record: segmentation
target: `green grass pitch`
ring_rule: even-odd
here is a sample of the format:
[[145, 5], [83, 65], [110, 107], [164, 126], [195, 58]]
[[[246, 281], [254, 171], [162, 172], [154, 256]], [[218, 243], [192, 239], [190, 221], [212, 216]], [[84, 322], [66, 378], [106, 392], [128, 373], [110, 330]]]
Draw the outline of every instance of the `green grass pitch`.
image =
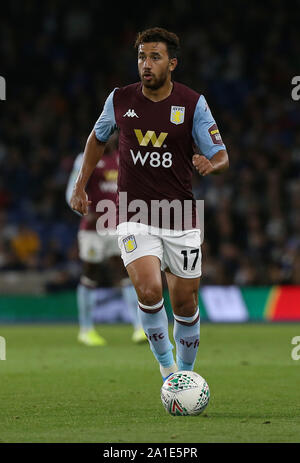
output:
[[202, 415], [195, 417], [171, 417], [162, 407], [160, 400], [161, 379], [158, 366], [147, 344], [135, 346], [131, 341], [131, 325], [106, 325], [97, 328], [108, 340], [108, 347], [92, 348], [77, 344], [77, 325], [5, 325], [0, 327], [0, 335], [6, 338], [6, 361], [0, 361], [0, 442], [18, 443], [37, 442], [51, 443], [56, 442], [145, 443], [256, 442], [300, 442], [300, 362], [292, 359], [292, 338], [300, 334], [300, 324], [203, 324], [201, 328], [201, 338], [195, 370], [208, 380], [211, 392], [210, 403]]

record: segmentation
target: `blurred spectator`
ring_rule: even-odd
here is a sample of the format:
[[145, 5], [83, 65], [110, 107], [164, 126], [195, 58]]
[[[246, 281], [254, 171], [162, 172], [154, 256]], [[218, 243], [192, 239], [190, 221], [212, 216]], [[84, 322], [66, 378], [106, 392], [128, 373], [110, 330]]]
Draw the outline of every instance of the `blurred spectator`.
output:
[[291, 279], [291, 283], [295, 285], [300, 285], [300, 250], [298, 250], [298, 252], [295, 257], [293, 263]]
[[20, 223], [16, 235], [12, 238], [11, 243], [11, 247], [17, 258], [24, 266], [33, 267], [37, 267], [37, 256], [41, 246], [39, 235], [27, 225], [23, 223]]

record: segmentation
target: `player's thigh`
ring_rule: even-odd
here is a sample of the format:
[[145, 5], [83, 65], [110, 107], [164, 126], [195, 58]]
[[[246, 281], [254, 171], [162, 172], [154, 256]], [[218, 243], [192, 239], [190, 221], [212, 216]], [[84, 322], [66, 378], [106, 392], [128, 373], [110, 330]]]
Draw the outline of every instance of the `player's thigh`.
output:
[[174, 313], [180, 316], [192, 316], [196, 311], [198, 304], [198, 294], [201, 272], [201, 265], [200, 230], [191, 230], [179, 235], [172, 235], [163, 237], [164, 255], [164, 264], [171, 302]]
[[119, 286], [123, 280], [128, 280], [128, 275], [126, 269], [123, 264], [120, 254], [120, 249], [119, 251], [119, 255], [113, 254], [102, 263], [106, 266], [106, 270], [109, 271], [112, 277], [112, 284], [115, 286]]
[[102, 265], [101, 263], [92, 263], [84, 261], [82, 261], [82, 269], [80, 281], [83, 284], [90, 287], [95, 287], [99, 286], [102, 279], [103, 270]]
[[125, 267], [137, 293], [138, 299], [141, 303], [149, 306], [154, 305], [163, 299], [163, 289], [161, 273], [161, 266], [160, 261], [157, 256], [151, 255], [148, 255], [137, 258]]
[[163, 247], [161, 238], [152, 234], [148, 232], [148, 227], [140, 228], [139, 230], [133, 226], [134, 224], [128, 223], [132, 226], [130, 231], [124, 233], [123, 230], [129, 230], [129, 227], [124, 227], [119, 229], [119, 236], [118, 241], [121, 252], [121, 256], [125, 267], [127, 268], [129, 264], [142, 257], [151, 256], [155, 256], [161, 263], [163, 256]]
[[121, 251], [121, 255], [125, 268], [134, 261], [142, 257], [147, 256], [155, 256], [161, 261], [163, 257], [163, 249], [161, 237], [155, 236], [148, 232], [148, 227], [140, 228], [134, 227], [134, 224], [128, 223], [132, 226], [129, 232], [129, 227], [125, 227], [126, 224], [120, 224], [125, 226], [119, 229], [118, 245]]
[[173, 274], [168, 270], [165, 272], [170, 298], [171, 305], [175, 315], [186, 317], [190, 317], [194, 315], [197, 309], [198, 305], [198, 296], [200, 281], [200, 277], [194, 278], [183, 278]]
[[[140, 229], [138, 233], [132, 225], [130, 233], [120, 233], [118, 241], [121, 252], [121, 257], [138, 295], [140, 302], [149, 305], [155, 304], [161, 300], [162, 296], [161, 263], [163, 256], [163, 249], [161, 237], [155, 236], [148, 232], [148, 228]], [[152, 301], [158, 298], [155, 302]]]
[[163, 236], [163, 269], [168, 268], [173, 275], [186, 279], [195, 279], [201, 277], [201, 251], [200, 230], [190, 230], [178, 235], [176, 234]]
[[117, 234], [106, 234], [108, 235], [101, 236], [103, 247], [103, 255], [104, 259], [116, 258], [116, 262], [119, 258], [121, 261], [121, 253], [120, 248], [118, 242], [118, 238]]

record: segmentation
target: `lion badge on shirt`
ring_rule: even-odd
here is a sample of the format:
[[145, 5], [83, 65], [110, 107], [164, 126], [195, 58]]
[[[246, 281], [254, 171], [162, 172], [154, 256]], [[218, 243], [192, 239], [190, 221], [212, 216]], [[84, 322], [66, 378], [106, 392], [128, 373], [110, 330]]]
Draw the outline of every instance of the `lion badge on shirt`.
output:
[[171, 106], [170, 120], [173, 124], [178, 125], [183, 123], [184, 121], [185, 111], [185, 107], [175, 106]]

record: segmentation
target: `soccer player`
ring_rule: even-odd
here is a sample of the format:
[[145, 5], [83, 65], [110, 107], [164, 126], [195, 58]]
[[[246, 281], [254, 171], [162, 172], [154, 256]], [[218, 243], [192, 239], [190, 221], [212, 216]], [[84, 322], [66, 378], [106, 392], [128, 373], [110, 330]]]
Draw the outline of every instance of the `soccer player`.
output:
[[[99, 235], [96, 230], [97, 221], [102, 213], [96, 211], [97, 204], [103, 200], [109, 200], [116, 203], [119, 154], [117, 150], [118, 140], [116, 133], [111, 136], [104, 153], [93, 172], [90, 178], [86, 189], [90, 202], [88, 214], [83, 216], [80, 221], [78, 236], [79, 256], [83, 264], [82, 273], [77, 289], [77, 302], [80, 328], [78, 336], [79, 342], [89, 346], [103, 346], [108, 343], [95, 329], [92, 316], [92, 311], [96, 301], [97, 289], [101, 287], [103, 281], [108, 274], [115, 277], [113, 283], [121, 286], [122, 295], [128, 307], [134, 328], [132, 340], [137, 343], [143, 342], [147, 339], [138, 316], [136, 292], [129, 279], [125, 277], [116, 235]], [[82, 165], [83, 152], [76, 157], [66, 190], [66, 199], [69, 205], [74, 183]]]
[[[151, 349], [159, 364], [163, 380], [177, 370], [193, 370], [200, 338], [200, 324], [198, 298], [201, 270], [200, 231], [196, 218], [196, 207], [192, 192], [192, 182], [193, 168], [202, 176], [223, 172], [229, 165], [228, 156], [215, 121], [203, 95], [172, 79], [172, 74], [178, 63], [179, 41], [177, 35], [164, 29], [155, 27], [139, 33], [136, 40], [138, 67], [140, 82], [114, 89], [107, 98], [102, 112], [87, 140], [83, 163], [74, 188], [71, 203], [73, 209], [86, 215], [88, 204], [85, 186], [95, 166], [101, 157], [108, 137], [117, 126], [120, 130], [119, 145], [120, 158], [118, 184], [118, 233], [123, 262], [137, 292], [142, 324], [149, 341]], [[173, 334], [176, 346], [176, 363], [168, 333], [168, 320], [164, 306], [161, 269], [165, 272], [174, 316]], [[174, 206], [174, 213], [167, 226], [161, 223], [166, 217], [170, 205]], [[147, 214], [133, 214], [135, 205], [146, 206]], [[187, 220], [180, 226], [178, 218], [182, 213]], [[126, 192], [128, 209], [124, 211], [123, 198]]]

